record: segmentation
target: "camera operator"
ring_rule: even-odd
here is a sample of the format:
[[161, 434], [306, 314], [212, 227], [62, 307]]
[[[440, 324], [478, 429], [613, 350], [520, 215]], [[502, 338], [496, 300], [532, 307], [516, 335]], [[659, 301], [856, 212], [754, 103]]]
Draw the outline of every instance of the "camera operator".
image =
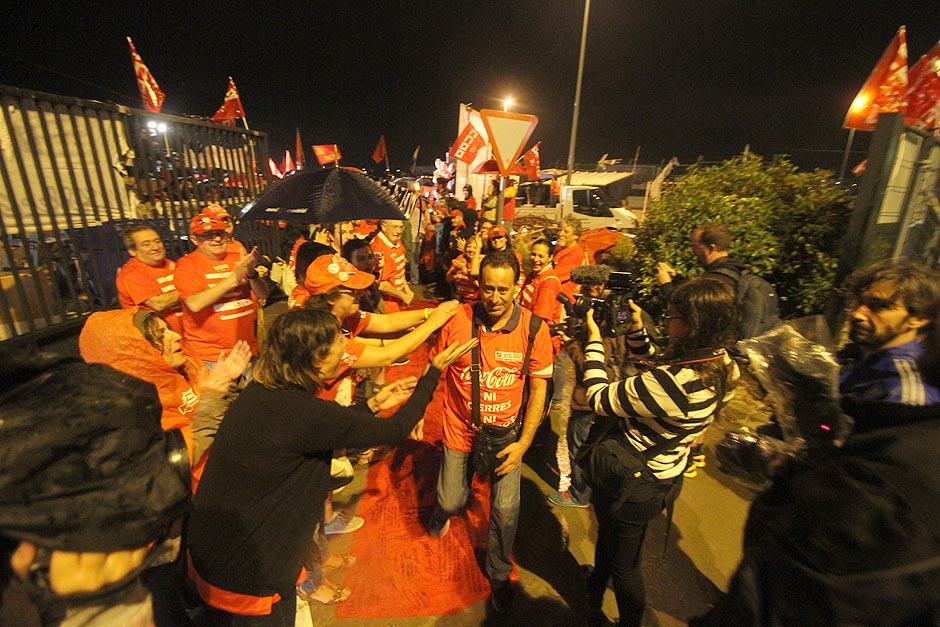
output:
[[28, 356], [0, 350], [0, 498], [0, 594], [0, 626], [109, 627], [113, 625], [154, 625], [151, 597], [140, 581], [140, 573], [153, 563], [171, 528], [189, 506], [188, 457], [179, 431], [162, 432], [160, 422], [161, 404], [154, 386], [106, 366], [41, 353]]
[[[586, 456], [598, 528], [594, 567], [587, 581], [588, 600], [593, 619], [602, 619], [601, 607], [608, 580], [612, 578], [622, 626], [639, 627], [645, 607], [645, 594], [641, 566], [641, 550], [647, 524], [677, 497], [689, 459], [689, 448], [700, 432], [709, 426], [723, 404], [727, 402], [740, 373], [725, 347], [732, 343], [737, 314], [734, 292], [722, 281], [705, 277], [691, 280], [674, 290], [668, 309], [669, 344], [663, 352], [663, 359], [650, 362], [644, 372], [610, 384], [605, 366], [606, 349], [592, 310], [586, 319], [589, 340], [585, 348], [585, 380], [589, 403], [598, 417], [591, 434], [590, 455]], [[656, 351], [644, 329], [642, 311], [630, 300], [631, 317], [627, 340], [631, 355], [640, 358], [654, 357]]]
[[553, 506], [586, 508], [590, 500], [590, 489], [580, 468], [572, 462], [585, 441], [594, 422], [594, 414], [587, 401], [586, 388], [584, 384], [584, 348], [587, 343], [588, 333], [586, 318], [590, 309], [595, 305], [594, 316], [601, 329], [608, 359], [605, 365], [610, 380], [615, 381], [622, 379], [623, 359], [626, 353], [625, 335], [614, 335], [600, 305], [603, 298], [611, 296], [606, 284], [611, 273], [611, 267], [604, 265], [582, 265], [571, 270], [571, 280], [580, 286], [580, 293], [573, 304], [566, 296], [558, 297], [568, 311], [565, 322], [554, 327], [564, 344], [564, 350], [572, 361], [575, 375], [569, 414], [562, 412], [563, 434], [559, 439], [556, 457], [559, 473], [559, 489], [548, 494], [547, 499]]

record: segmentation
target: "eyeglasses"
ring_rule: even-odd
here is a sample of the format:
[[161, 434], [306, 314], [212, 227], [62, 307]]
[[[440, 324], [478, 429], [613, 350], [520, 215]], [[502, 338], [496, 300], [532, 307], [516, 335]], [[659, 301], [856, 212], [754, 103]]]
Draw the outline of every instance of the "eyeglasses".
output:
[[227, 239], [229, 237], [229, 233], [226, 231], [210, 231], [196, 236], [199, 237], [198, 238], [205, 241], [214, 240], [219, 238], [223, 239]]
[[672, 315], [666, 314], [664, 317], [666, 321], [671, 320], [683, 320], [685, 319], [680, 316], [676, 315]]

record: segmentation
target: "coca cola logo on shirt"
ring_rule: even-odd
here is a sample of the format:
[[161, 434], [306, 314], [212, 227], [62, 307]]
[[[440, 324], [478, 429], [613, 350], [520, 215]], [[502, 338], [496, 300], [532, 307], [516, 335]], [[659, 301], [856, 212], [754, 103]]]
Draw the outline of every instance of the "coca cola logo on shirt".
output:
[[[520, 377], [520, 370], [516, 368], [511, 368], [500, 366], [490, 371], [480, 371], [480, 384], [482, 388], [491, 390], [511, 387]], [[460, 372], [459, 377], [460, 382], [467, 385], [472, 385], [472, 370], [468, 367]]]

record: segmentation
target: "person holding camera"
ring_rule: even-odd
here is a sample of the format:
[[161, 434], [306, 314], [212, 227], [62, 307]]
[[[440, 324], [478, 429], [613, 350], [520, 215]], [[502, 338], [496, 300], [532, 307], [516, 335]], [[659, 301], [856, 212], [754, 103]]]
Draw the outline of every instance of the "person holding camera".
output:
[[606, 356], [601, 330], [593, 318], [593, 308], [587, 316], [588, 342], [585, 348], [585, 381], [590, 405], [598, 417], [580, 462], [587, 472], [598, 523], [595, 564], [587, 580], [588, 599], [594, 619], [602, 619], [601, 606], [608, 581], [612, 578], [622, 626], [639, 627], [645, 607], [645, 592], [640, 562], [642, 544], [648, 523], [677, 498], [682, 482], [682, 474], [689, 462], [689, 447], [729, 399], [739, 375], [736, 363], [730, 358], [725, 347], [731, 345], [738, 314], [733, 290], [722, 281], [702, 276], [677, 287], [669, 303], [667, 318], [669, 342], [660, 359], [654, 359], [656, 351], [644, 328], [641, 309], [630, 300], [632, 317], [627, 336], [631, 356], [650, 359], [637, 364], [646, 368], [637, 375], [610, 384], [605, 366]]

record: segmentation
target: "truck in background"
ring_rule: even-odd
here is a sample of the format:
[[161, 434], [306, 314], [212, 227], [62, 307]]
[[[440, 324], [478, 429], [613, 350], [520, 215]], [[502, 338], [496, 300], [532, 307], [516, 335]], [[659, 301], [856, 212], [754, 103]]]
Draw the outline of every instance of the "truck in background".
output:
[[610, 202], [605, 191], [601, 187], [589, 185], [562, 186], [558, 205], [533, 205], [525, 204], [517, 205], [516, 212], [517, 218], [528, 216], [539, 216], [558, 222], [570, 215], [580, 219], [585, 230], [597, 228], [606, 228], [629, 233], [638, 227], [639, 222], [636, 214], [628, 208], [617, 206]]

